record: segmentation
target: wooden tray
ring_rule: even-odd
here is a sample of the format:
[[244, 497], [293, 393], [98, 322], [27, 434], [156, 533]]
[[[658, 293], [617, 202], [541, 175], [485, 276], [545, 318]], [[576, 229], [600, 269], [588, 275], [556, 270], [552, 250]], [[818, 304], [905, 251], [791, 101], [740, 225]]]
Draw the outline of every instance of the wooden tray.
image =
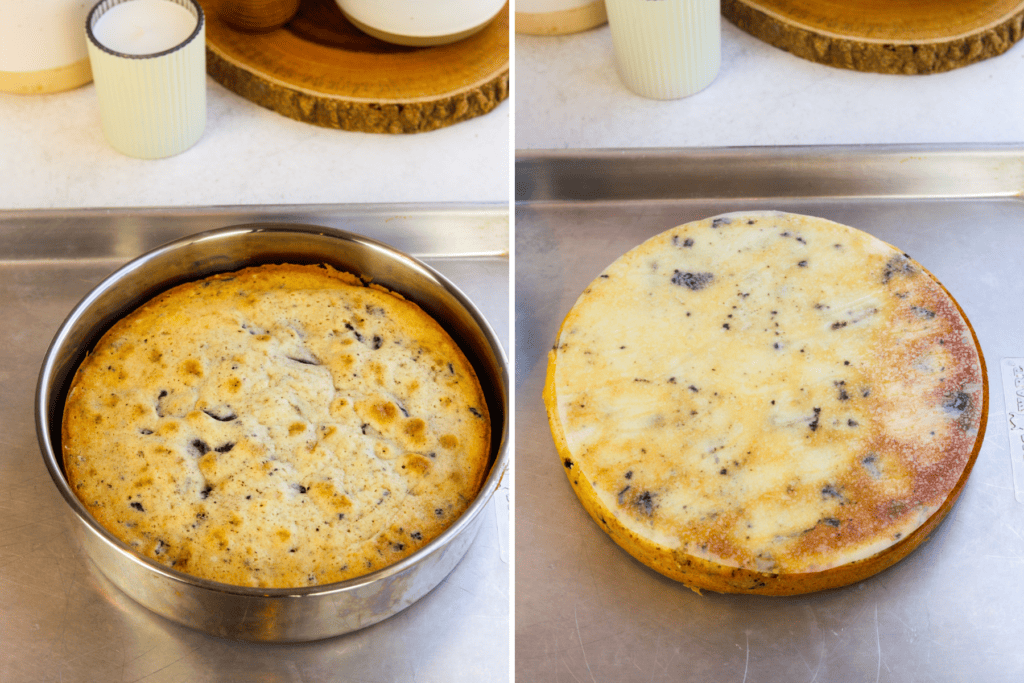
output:
[[207, 72], [228, 89], [258, 104], [293, 119], [326, 127], [374, 133], [413, 133], [437, 129], [487, 113], [509, 96], [509, 9], [507, 5], [491, 23], [475, 35], [446, 46], [411, 48], [384, 43], [357, 30], [342, 14], [333, 0], [303, 0], [296, 16], [283, 28], [266, 33], [244, 33], [224, 23], [220, 10], [225, 0], [200, 0], [206, 16]]
[[768, 43], [811, 61], [853, 70], [900, 74], [924, 74], [951, 70], [1001, 54], [1021, 38], [1024, 18], [1024, 0], [722, 0], [722, 14], [743, 30]]

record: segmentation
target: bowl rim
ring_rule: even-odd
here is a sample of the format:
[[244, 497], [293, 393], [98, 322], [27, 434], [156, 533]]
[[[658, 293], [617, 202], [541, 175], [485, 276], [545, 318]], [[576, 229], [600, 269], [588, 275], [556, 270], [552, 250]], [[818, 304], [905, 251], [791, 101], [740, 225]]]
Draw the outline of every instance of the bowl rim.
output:
[[[245, 597], [282, 598], [337, 595], [380, 582], [400, 574], [435, 552], [441, 551], [467, 527], [471, 526], [500, 487], [508, 471], [510, 394], [507, 356], [488, 321], [459, 288], [429, 265], [380, 241], [341, 229], [309, 224], [284, 222], [253, 222], [222, 227], [186, 235], [136, 256], [102, 279], [75, 305], [56, 331], [44, 355], [36, 387], [34, 404], [37, 438], [47, 470], [74, 515], [109, 546], [127, 559], [168, 580], [208, 591]], [[479, 328], [497, 366], [499, 386], [494, 387], [502, 412], [500, 422], [491, 417], [492, 429], [499, 429], [497, 441], [492, 437], [491, 467], [476, 497], [454, 523], [433, 539], [402, 560], [369, 573], [339, 582], [309, 586], [270, 588], [233, 585], [191, 575], [166, 566], [139, 554], [97, 522], [71, 489], [63, 469], [63, 454], [55, 453], [50, 414], [58, 402], [62, 413], [65, 398], [63, 387], [54, 387], [56, 356], [63, 348], [71, 331], [101, 296], [110, 293], [129, 274], [143, 268], [152, 261], [192, 244], [212, 240], [234, 239], [245, 240], [249, 236], [269, 232], [336, 238], [341, 243], [351, 242], [387, 256], [439, 285], [463, 307]], [[133, 310], [166, 289], [196, 277], [165, 281], [156, 290], [143, 293], [126, 310]], [[227, 272], [270, 261], [255, 256], [250, 264], [231, 266], [199, 276], [206, 277], [214, 272]], [[80, 349], [68, 363], [72, 376], [89, 349]], [[108, 321], [102, 327], [104, 332], [114, 322]]]
[[[423, 28], [422, 16], [411, 17], [406, 21], [399, 22], [398, 25], [384, 24], [378, 21], [381, 15], [394, 16], [395, 11], [392, 5], [396, 4], [396, 0], [335, 0], [340, 10], [350, 21], [354, 19], [360, 23], [373, 29], [377, 32], [405, 38], [427, 39], [470, 34], [482, 28], [497, 17], [500, 12], [509, 4], [507, 0], [492, 0], [493, 6], [477, 13], [468, 13], [462, 16], [461, 21], [453, 22], [443, 29], [435, 28], [428, 30]], [[470, 5], [477, 6], [480, 2], [475, 2]]]

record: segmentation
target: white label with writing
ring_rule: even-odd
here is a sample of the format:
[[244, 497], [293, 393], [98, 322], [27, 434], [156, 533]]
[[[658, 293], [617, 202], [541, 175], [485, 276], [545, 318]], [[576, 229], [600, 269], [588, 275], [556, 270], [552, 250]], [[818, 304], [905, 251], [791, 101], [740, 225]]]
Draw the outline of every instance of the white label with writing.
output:
[[1001, 364], [1001, 371], [1009, 440], [1009, 451], [1011, 459], [1015, 498], [1019, 503], [1024, 503], [1024, 358], [1003, 358]]

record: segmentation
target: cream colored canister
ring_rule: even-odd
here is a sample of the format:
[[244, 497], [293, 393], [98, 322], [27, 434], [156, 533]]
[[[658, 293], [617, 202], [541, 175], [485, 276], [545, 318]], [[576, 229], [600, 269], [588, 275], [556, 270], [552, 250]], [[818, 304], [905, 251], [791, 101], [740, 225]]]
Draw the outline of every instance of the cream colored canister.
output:
[[517, 33], [533, 35], [560, 35], [583, 31], [606, 23], [607, 17], [604, 0], [517, 0], [515, 7], [515, 29]]
[[674, 99], [692, 95], [708, 86], [717, 76], [721, 64], [720, 0], [607, 0], [608, 18], [619, 76], [628, 88], [639, 95], [654, 99]]
[[0, 91], [27, 94], [48, 93], [68, 90], [92, 81], [85, 35], [83, 27], [94, 0], [0, 0]]
[[89, 14], [85, 26], [103, 132], [110, 145], [125, 155], [146, 159], [157, 159], [180, 153], [198, 142], [206, 125], [205, 16], [198, 0], [101, 0]]

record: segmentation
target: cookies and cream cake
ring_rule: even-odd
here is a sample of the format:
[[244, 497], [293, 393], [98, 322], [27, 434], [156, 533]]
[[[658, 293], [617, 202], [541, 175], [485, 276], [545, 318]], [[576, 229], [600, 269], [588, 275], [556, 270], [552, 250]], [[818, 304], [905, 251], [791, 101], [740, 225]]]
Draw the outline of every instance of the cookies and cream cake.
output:
[[757, 212], [724, 215], [680, 226], [655, 236], [617, 259], [586, 288], [563, 322], [550, 355], [544, 396], [554, 440], [573, 490], [598, 525], [641, 562], [695, 589], [766, 594], [793, 594], [840, 586], [865, 578], [895, 563], [920, 543], [948, 511], [965, 482], [981, 444], [987, 411], [986, 375], [982, 355], [970, 325], [949, 293], [911, 257], [863, 232], [822, 219], [783, 213]]
[[369, 573], [407, 557], [451, 525], [478, 494], [489, 463], [490, 427], [486, 401], [470, 363], [447, 333], [421, 309], [399, 295], [326, 266], [266, 265], [214, 276], [170, 289], [114, 324], [79, 367], [66, 401], [63, 426], [63, 456], [70, 486], [98, 522], [139, 553], [188, 574], [239, 586], [290, 587], [329, 583]]

